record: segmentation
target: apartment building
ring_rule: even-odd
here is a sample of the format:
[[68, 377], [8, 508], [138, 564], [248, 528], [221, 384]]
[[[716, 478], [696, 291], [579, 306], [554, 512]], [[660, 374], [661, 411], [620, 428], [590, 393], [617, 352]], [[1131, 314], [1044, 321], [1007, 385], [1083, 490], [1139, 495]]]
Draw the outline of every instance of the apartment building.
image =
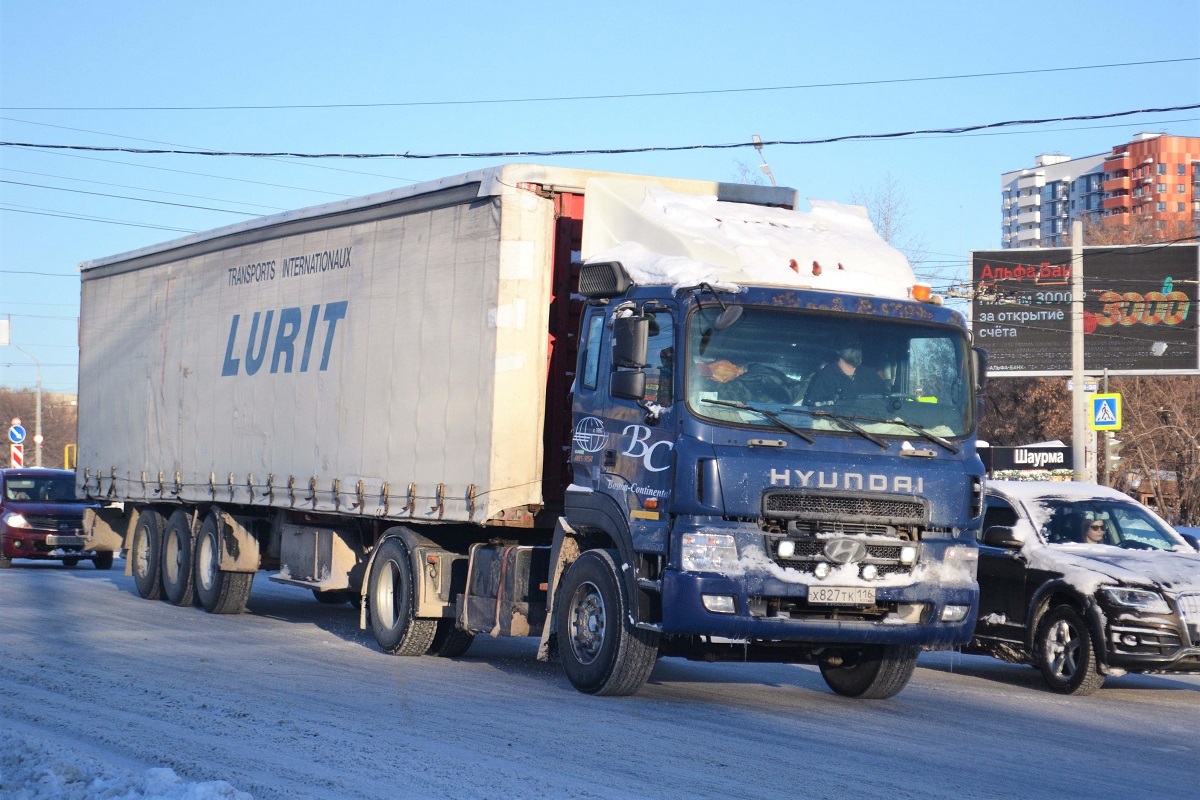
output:
[[1200, 138], [1143, 133], [1106, 153], [1074, 159], [1060, 154], [1040, 154], [1032, 167], [1005, 173], [1001, 176], [1002, 200], [1001, 246], [1005, 248], [1024, 247], [1058, 247], [1067, 245], [1071, 221], [1078, 219], [1118, 218], [1128, 223], [1141, 218], [1164, 239], [1180, 238], [1200, 232]]

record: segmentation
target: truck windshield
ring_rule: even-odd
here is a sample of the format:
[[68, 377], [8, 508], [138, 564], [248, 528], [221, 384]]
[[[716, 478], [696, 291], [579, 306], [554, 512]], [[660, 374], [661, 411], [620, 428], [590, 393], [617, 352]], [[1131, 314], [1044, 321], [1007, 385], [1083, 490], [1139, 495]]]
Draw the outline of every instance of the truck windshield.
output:
[[705, 307], [690, 315], [687, 330], [688, 353], [686, 370], [687, 404], [694, 414], [712, 421], [759, 427], [779, 427], [775, 421], [754, 409], [784, 412], [788, 425], [812, 431], [853, 432], [855, 428], [875, 435], [913, 437], [918, 430], [937, 437], [959, 438], [967, 435], [972, 425], [973, 400], [967, 342], [962, 333], [952, 328], [849, 315], [838, 317], [799, 310], [746, 308], [740, 320], [722, 331], [713, 325], [719, 310]]

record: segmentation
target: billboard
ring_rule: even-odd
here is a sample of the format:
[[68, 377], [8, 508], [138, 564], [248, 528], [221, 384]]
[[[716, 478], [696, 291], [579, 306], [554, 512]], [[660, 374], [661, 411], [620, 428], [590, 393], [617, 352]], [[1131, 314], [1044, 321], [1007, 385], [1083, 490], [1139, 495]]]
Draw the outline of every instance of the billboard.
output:
[[[1083, 247], [1082, 271], [1084, 294], [1084, 369], [1094, 374], [1106, 369], [1113, 375], [1200, 374], [1200, 328], [1197, 323], [1197, 297], [1200, 286], [1200, 246], [1193, 244], [1092, 246]], [[976, 345], [988, 350], [990, 376], [1069, 376], [1071, 372], [1071, 251], [1067, 248], [1030, 248], [972, 252], [972, 273], [975, 289], [971, 312]]]

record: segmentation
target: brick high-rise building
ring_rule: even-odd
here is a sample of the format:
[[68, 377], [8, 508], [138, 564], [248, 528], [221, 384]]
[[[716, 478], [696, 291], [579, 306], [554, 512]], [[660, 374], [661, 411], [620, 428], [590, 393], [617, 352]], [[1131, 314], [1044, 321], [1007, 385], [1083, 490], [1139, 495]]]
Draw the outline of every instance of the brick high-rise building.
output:
[[1163, 239], [1176, 239], [1200, 233], [1200, 137], [1181, 137], [1143, 133], [1103, 154], [1074, 159], [1061, 155], [1037, 156], [1034, 167], [1002, 174], [1002, 247], [1056, 247], [1066, 245], [1072, 220], [1089, 218], [1093, 223], [1116, 217], [1129, 224], [1143, 224]]

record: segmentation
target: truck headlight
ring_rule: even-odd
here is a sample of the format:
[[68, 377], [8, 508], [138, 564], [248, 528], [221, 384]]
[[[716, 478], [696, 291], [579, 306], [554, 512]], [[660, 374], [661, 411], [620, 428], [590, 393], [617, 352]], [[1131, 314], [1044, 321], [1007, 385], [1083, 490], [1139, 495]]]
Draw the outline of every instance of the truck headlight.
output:
[[21, 513], [11, 512], [4, 516], [4, 522], [11, 528], [18, 528], [29, 529], [31, 526]]
[[684, 534], [682, 538], [681, 563], [682, 569], [686, 571], [718, 571], [736, 562], [738, 555], [733, 536], [726, 534]]
[[1170, 614], [1170, 609], [1164, 598], [1157, 592], [1146, 590], [1116, 587], [1106, 587], [1102, 590], [1104, 595], [1112, 604], [1149, 613]]
[[974, 546], [950, 546], [945, 549], [944, 562], [947, 568], [956, 568], [965, 571], [973, 580], [977, 580], [979, 550]]

